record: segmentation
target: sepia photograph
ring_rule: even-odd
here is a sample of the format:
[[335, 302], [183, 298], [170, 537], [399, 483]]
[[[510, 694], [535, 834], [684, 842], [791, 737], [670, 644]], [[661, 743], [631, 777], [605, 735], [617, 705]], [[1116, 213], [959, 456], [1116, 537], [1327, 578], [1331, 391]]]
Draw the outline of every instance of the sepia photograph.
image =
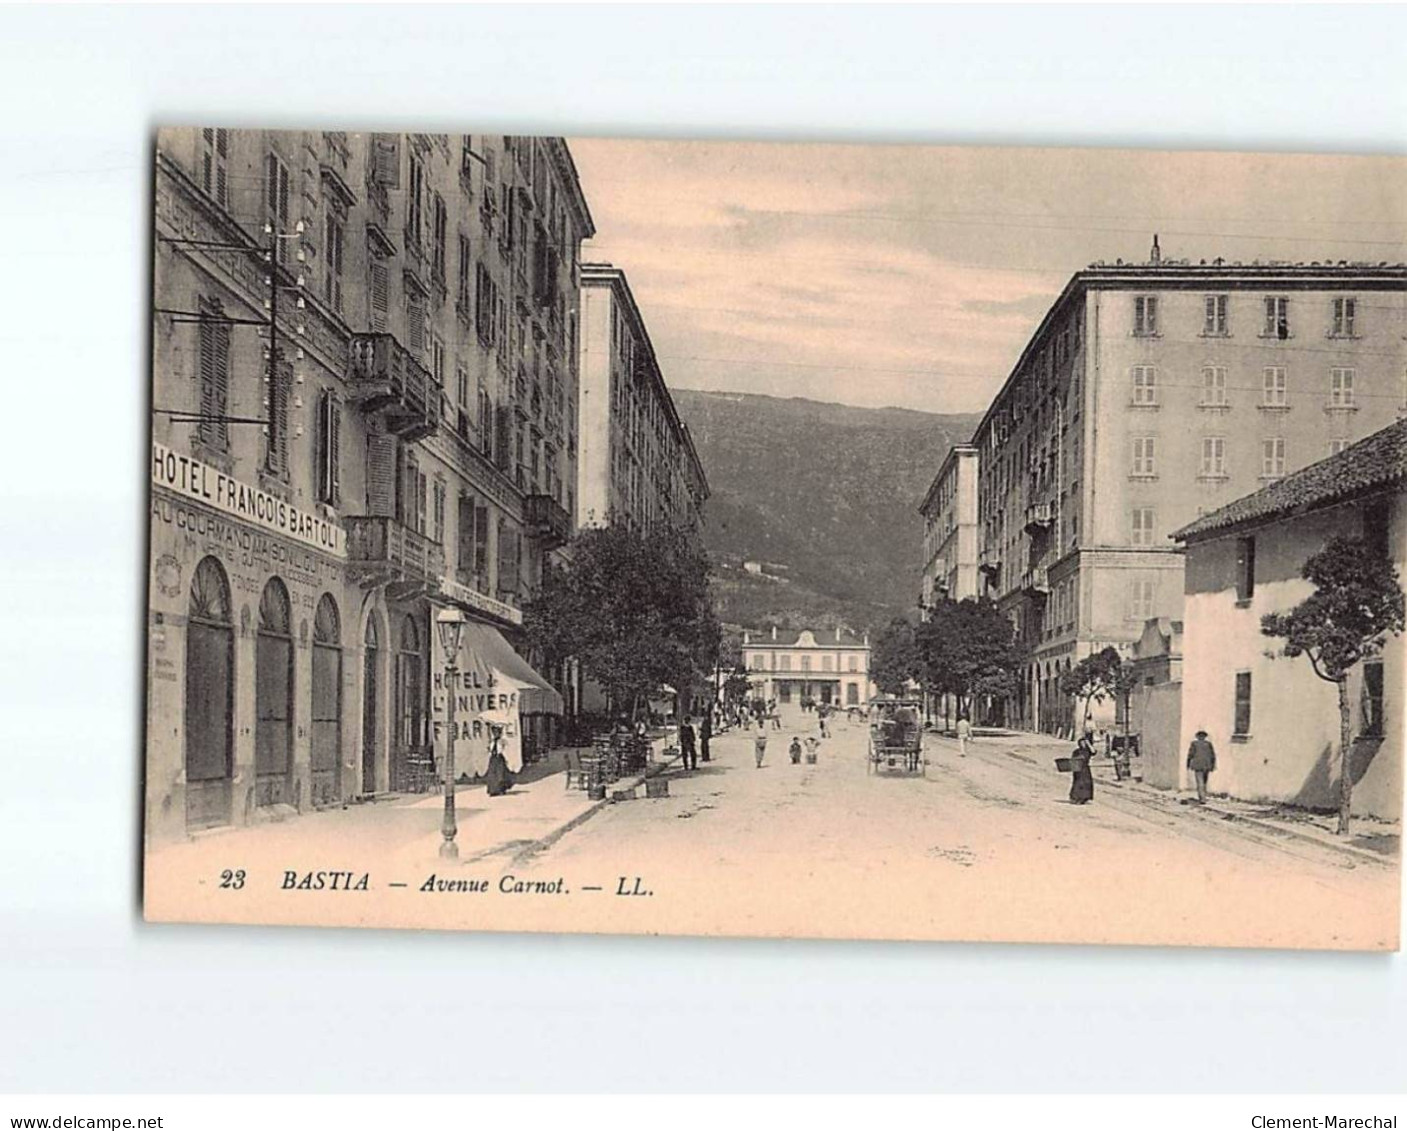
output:
[[1407, 159], [1392, 156], [555, 137], [206, 127], [160, 128], [152, 139], [149, 496], [142, 904], [148, 921], [494, 931], [1387, 950], [1400, 947], [1407, 429]]

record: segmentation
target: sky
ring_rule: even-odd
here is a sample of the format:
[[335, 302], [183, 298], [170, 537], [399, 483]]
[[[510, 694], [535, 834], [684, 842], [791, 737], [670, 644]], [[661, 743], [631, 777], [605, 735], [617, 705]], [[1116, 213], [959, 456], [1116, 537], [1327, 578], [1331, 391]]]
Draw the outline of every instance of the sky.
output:
[[569, 142], [598, 233], [582, 250], [587, 261], [608, 261], [626, 270], [668, 382], [673, 387], [797, 396], [869, 407], [898, 406], [936, 412], [975, 412], [985, 409], [1041, 318], [1073, 272], [1096, 260], [1145, 261], [1156, 231], [1164, 258], [1402, 261], [1407, 258], [1407, 158], [1071, 149], [968, 148], [577, 139]]

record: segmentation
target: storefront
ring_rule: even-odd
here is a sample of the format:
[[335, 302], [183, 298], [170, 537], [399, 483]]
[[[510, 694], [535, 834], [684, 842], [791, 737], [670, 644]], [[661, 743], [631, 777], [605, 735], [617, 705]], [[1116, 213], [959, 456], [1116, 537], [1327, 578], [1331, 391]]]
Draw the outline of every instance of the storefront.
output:
[[340, 526], [158, 444], [153, 446], [148, 657], [148, 831], [153, 839], [172, 839], [204, 828], [242, 824], [341, 802], [360, 786], [348, 756], [358, 745], [352, 723], [358, 690], [343, 659], [343, 625], [361, 597], [345, 583], [345, 540]]

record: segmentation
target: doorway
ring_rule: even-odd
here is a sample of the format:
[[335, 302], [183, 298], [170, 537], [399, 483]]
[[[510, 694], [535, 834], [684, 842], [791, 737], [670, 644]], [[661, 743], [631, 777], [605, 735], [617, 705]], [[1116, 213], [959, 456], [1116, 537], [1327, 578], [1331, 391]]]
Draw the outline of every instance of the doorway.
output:
[[285, 585], [275, 576], [266, 584], [260, 602], [256, 654], [256, 733], [255, 737], [256, 805], [262, 807], [291, 803], [292, 705], [292, 672], [293, 656], [290, 601]]
[[376, 770], [379, 752], [378, 734], [379, 660], [379, 641], [375, 615], [368, 618], [364, 639], [362, 746], [362, 792], [369, 795], [376, 792]]
[[330, 594], [324, 594], [317, 607], [314, 621], [312, 663], [312, 736], [310, 756], [311, 786], [311, 801], [314, 808], [341, 804], [341, 713], [342, 654], [340, 638], [340, 619], [335, 601]]
[[189, 600], [185, 664], [184, 713], [186, 800], [186, 827], [198, 829], [228, 824], [231, 818], [232, 780], [233, 630], [229, 583], [217, 559], [208, 556], [199, 563], [193, 576]]

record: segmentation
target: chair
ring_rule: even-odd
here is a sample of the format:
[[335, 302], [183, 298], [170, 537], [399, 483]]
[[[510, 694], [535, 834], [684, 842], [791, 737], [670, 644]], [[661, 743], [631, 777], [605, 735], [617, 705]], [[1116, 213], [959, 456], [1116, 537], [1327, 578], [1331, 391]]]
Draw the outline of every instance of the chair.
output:
[[583, 766], [581, 755], [578, 750], [569, 748], [566, 752], [565, 790], [569, 790], [573, 788], [586, 789], [588, 785], [586, 772]]

